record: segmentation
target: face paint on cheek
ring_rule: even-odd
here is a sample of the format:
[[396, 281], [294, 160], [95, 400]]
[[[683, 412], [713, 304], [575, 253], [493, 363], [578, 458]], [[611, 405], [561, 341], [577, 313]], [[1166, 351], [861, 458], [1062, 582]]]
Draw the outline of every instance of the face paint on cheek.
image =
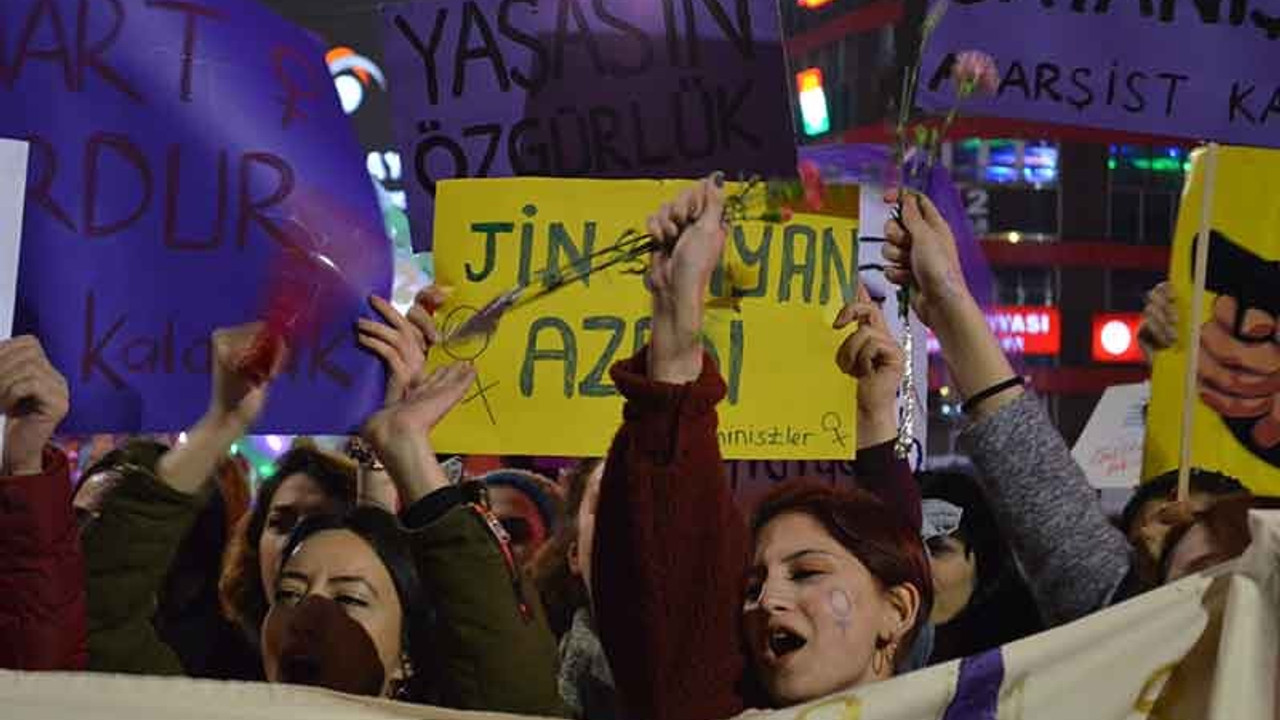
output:
[[853, 605], [851, 598], [843, 589], [833, 589], [828, 596], [828, 606], [837, 625], [846, 634], [852, 625]]

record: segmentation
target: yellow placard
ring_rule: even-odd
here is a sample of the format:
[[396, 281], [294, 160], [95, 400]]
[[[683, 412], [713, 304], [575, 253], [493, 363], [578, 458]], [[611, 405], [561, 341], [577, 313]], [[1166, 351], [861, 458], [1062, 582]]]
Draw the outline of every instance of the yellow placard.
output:
[[[1275, 335], [1253, 342], [1237, 342], [1234, 314], [1224, 322], [1220, 316], [1226, 305], [1216, 305], [1220, 296], [1242, 299], [1252, 309], [1247, 320], [1255, 331], [1268, 316], [1273, 326], [1280, 292], [1280, 201], [1280, 152], [1221, 146], [1211, 213], [1212, 228], [1202, 327], [1202, 348], [1197, 395], [1216, 386], [1204, 374], [1231, 365], [1247, 355], [1251, 366], [1260, 369], [1277, 362], [1269, 382], [1263, 373], [1234, 388], [1253, 387], [1245, 395], [1267, 395], [1257, 390], [1271, 382], [1280, 383], [1280, 354]], [[1195, 238], [1199, 230], [1204, 178], [1204, 151], [1193, 156], [1193, 166], [1179, 212], [1169, 277], [1175, 291], [1180, 328], [1178, 346], [1156, 353], [1144, 463], [1144, 479], [1178, 468], [1185, 378], [1191, 327]], [[1237, 477], [1257, 494], [1280, 495], [1280, 443], [1269, 447], [1266, 426], [1254, 429], [1269, 412], [1280, 420], [1280, 393], [1270, 398], [1248, 400], [1229, 418], [1198, 396], [1194, 403], [1191, 465]], [[1206, 360], [1209, 350], [1226, 365]]]
[[[848, 331], [835, 332], [831, 325], [842, 304], [857, 291], [857, 228], [852, 219], [799, 214], [788, 224], [746, 223], [729, 231], [725, 261], [713, 284], [713, 298], [705, 326], [707, 339], [728, 386], [728, 397], [719, 405], [721, 446], [725, 457], [745, 459], [848, 459], [854, 452], [855, 383], [835, 368], [835, 353]], [[604, 455], [621, 420], [622, 402], [607, 373], [612, 363], [630, 356], [647, 341], [651, 300], [634, 265], [623, 264], [568, 283], [554, 293], [511, 310], [488, 340], [432, 351], [432, 365], [459, 359], [475, 360], [479, 374], [475, 389], [432, 435], [438, 450], [457, 453], [593, 456]], [[434, 257], [437, 284], [453, 288], [448, 303], [437, 315], [446, 334], [494, 297], [521, 281], [548, 282], [547, 267], [574, 268], [583, 258], [616, 242], [629, 228], [643, 232], [646, 218], [688, 185], [688, 181], [537, 179], [446, 180], [438, 186]], [[741, 298], [728, 300], [730, 288]]]

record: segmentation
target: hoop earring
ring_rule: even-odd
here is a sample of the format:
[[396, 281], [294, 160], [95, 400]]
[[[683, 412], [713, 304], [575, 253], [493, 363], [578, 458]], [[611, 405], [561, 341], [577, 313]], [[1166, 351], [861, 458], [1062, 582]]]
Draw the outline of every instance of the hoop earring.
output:
[[390, 694], [392, 699], [409, 702], [413, 701], [410, 690], [414, 673], [412, 662], [407, 652], [402, 652], [401, 659], [402, 678], [393, 681]]
[[872, 668], [873, 674], [879, 676], [881, 675], [892, 676], [894, 671], [895, 661], [898, 645], [898, 641], [892, 640], [875, 650], [872, 660]]

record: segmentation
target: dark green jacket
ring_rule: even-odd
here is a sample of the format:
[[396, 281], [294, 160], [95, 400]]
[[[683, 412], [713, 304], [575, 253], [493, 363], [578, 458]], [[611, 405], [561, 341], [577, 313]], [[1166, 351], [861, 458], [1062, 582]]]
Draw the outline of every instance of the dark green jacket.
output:
[[[470, 485], [448, 487], [418, 501], [401, 515], [411, 538], [419, 575], [436, 613], [440, 705], [462, 709], [545, 715], [563, 714], [556, 679], [556, 646], [531, 587], [518, 578], [495, 521], [480, 502], [481, 494]], [[164, 448], [150, 443], [137, 443], [110, 456], [97, 467], [119, 470], [124, 477], [103, 506], [103, 513], [82, 535], [88, 579], [90, 669], [98, 671], [146, 674], [183, 674], [183, 669], [174, 651], [163, 643], [151, 622], [157, 596], [180, 543], [201, 509], [202, 498], [177, 492], [155, 477], [155, 466]]]

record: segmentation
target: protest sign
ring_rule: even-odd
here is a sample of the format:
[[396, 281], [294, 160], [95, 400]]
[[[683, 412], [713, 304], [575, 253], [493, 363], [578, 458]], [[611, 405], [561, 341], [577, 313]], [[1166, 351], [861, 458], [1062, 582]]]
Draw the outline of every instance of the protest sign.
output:
[[389, 291], [390, 252], [362, 155], [338, 103], [321, 47], [308, 35], [251, 0], [104, 2], [65, 0], [5, 0], [0, 12], [0, 134], [27, 139], [31, 149], [15, 329], [36, 334], [71, 387], [71, 413], [62, 428], [65, 433], [161, 431], [184, 428], [196, 420], [209, 402], [209, 332], [260, 318], [270, 290], [303, 310], [324, 308], [320, 321], [292, 350], [290, 367], [274, 389], [259, 429], [299, 432], [349, 432], [381, 400], [382, 372], [376, 360], [356, 347], [352, 326], [367, 293]]
[[385, 67], [395, 91], [392, 98], [393, 123], [408, 179], [410, 215], [416, 249], [430, 249], [438, 183], [447, 178], [526, 176], [645, 178], [697, 177], [716, 170], [777, 175], [795, 174], [795, 149], [777, 6], [773, 0], [705, 0], [698, 2], [589, 3], [582, 0], [425, 0], [409, 3], [388, 3], [383, 7]]
[[[1212, 720], [1275, 720], [1280, 635], [1280, 513], [1254, 511], [1249, 518], [1253, 544], [1239, 560], [1185, 578], [1079, 620], [975, 656], [868, 683], [809, 702], [774, 710], [750, 709], [736, 717], [740, 720], [970, 720], [997, 718], [1034, 718], [1038, 720], [1078, 720], [1082, 718], [1192, 718]], [[106, 674], [0, 671], [0, 702], [25, 720], [59, 720], [82, 717], [140, 720], [276, 720], [284, 718], [363, 720], [511, 720], [519, 715], [462, 711], [338, 693], [319, 687]]]
[[[1220, 471], [1239, 479], [1258, 494], [1280, 495], [1280, 345], [1277, 341], [1277, 319], [1280, 315], [1280, 232], [1274, 218], [1275, 199], [1280, 191], [1280, 155], [1272, 151], [1225, 147], [1218, 149], [1217, 190], [1213, 204], [1204, 303], [1205, 314], [1199, 347], [1187, 348], [1191, 337], [1192, 263], [1204, 184], [1204, 155], [1196, 152], [1178, 219], [1169, 277], [1177, 302], [1179, 343], [1156, 354], [1144, 465], [1145, 478], [1178, 468], [1182, 413], [1193, 412], [1191, 467]], [[1198, 353], [1197, 396], [1192, 407], [1184, 407], [1183, 386], [1190, 351]]]
[[16, 293], [19, 257], [28, 157], [28, 148], [26, 142], [0, 138], [0, 340], [11, 337]]
[[1138, 484], [1141, 472], [1147, 409], [1150, 396], [1150, 382], [1107, 387], [1072, 450], [1072, 456], [1084, 471], [1091, 484], [1096, 488], [1132, 488]]
[[[846, 333], [830, 328], [838, 310], [856, 291], [857, 227], [851, 219], [799, 215], [789, 224], [746, 223], [735, 225], [726, 241], [726, 266], [715, 276], [705, 329], [709, 345], [726, 381], [729, 393], [719, 409], [721, 450], [729, 458], [788, 459], [849, 459], [854, 451], [855, 384], [835, 367], [835, 354]], [[584, 456], [603, 454], [620, 422], [622, 402], [607, 373], [611, 364], [631, 355], [648, 340], [650, 299], [639, 277], [616, 266], [512, 311], [487, 341], [432, 352], [432, 363], [475, 359], [479, 375], [475, 391], [438, 428], [432, 438], [441, 452]], [[642, 228], [646, 218], [688, 182], [523, 179], [447, 181], [440, 185], [436, 257], [437, 282], [455, 289], [439, 319], [446, 334], [491, 299], [519, 282], [538, 282], [547, 267], [572, 267], [619, 238], [626, 229]], [[722, 299], [731, 292], [741, 296], [735, 304]]]
[[[11, 337], [16, 299], [17, 280], [28, 154], [28, 148], [25, 142], [0, 138], [0, 339], [7, 339]], [[6, 418], [0, 415], [0, 453], [3, 449]]]
[[1273, 57], [1280, 30], [1280, 14], [1242, 0], [1111, 2], [1009, 2], [1002, 0], [952, 1], [924, 52], [920, 80], [921, 104], [936, 111], [951, 106], [955, 87], [945, 80], [956, 53], [978, 49], [996, 57], [1001, 78], [996, 97], [966, 100], [964, 112], [969, 113], [1256, 146], [1280, 146], [1280, 68], [1259, 58]]

